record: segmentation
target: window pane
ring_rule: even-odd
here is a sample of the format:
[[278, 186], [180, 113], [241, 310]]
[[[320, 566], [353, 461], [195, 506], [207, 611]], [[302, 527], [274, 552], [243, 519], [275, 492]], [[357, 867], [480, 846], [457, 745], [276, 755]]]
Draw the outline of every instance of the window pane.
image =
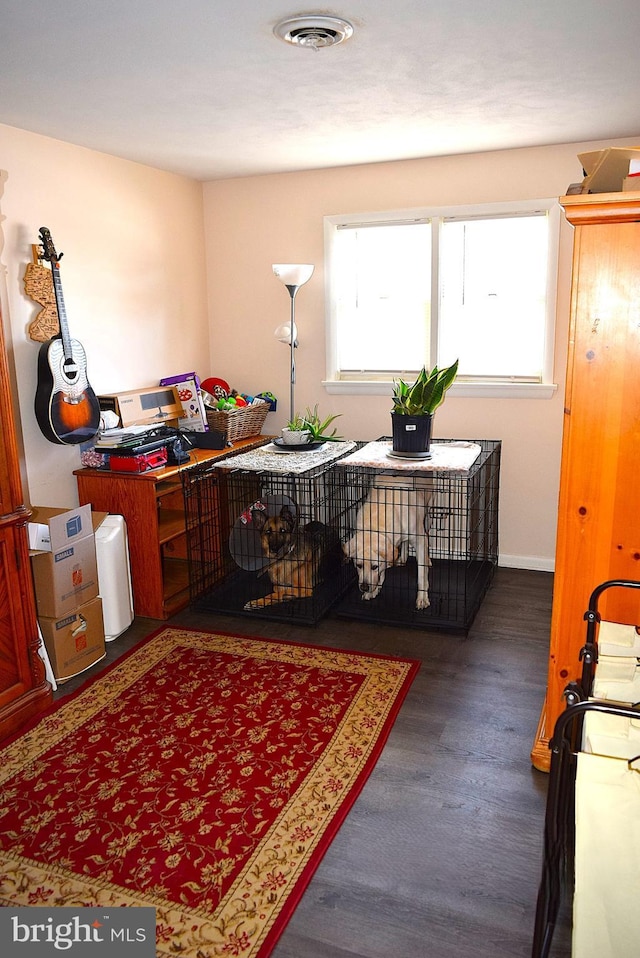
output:
[[459, 357], [459, 374], [463, 376], [500, 377], [519, 377], [542, 381], [545, 341], [548, 242], [548, 222], [546, 214], [445, 221], [442, 227], [440, 249], [440, 296], [439, 361], [444, 366]]
[[428, 223], [346, 228], [337, 231], [334, 263], [336, 270], [337, 352], [338, 368], [342, 371], [416, 370], [429, 361], [431, 280], [431, 229]]

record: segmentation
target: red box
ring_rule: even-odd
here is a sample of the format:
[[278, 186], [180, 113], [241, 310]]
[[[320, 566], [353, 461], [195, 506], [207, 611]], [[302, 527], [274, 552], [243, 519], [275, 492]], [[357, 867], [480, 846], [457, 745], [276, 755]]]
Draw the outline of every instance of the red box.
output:
[[120, 471], [140, 473], [163, 466], [167, 463], [167, 451], [165, 446], [157, 450], [154, 450], [148, 453], [129, 456], [110, 456], [109, 469], [116, 471]]

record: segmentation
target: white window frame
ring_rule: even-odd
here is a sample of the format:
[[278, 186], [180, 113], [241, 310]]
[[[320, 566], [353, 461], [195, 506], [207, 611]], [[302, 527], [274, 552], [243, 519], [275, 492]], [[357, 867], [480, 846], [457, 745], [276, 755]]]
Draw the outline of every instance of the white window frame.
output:
[[[452, 396], [475, 398], [552, 398], [558, 387], [553, 381], [558, 255], [561, 216], [557, 197], [534, 200], [473, 205], [410, 209], [375, 212], [329, 215], [324, 218], [326, 357], [326, 378], [322, 383], [328, 393], [340, 395], [391, 395], [392, 378], [345, 379], [340, 377], [338, 367], [335, 298], [332, 283], [332, 261], [334, 254], [334, 239], [340, 227], [360, 225], [406, 223], [426, 220], [432, 222], [432, 231], [437, 232], [445, 219], [527, 214], [543, 211], [549, 215], [549, 244], [547, 278], [546, 314], [542, 381], [536, 383], [502, 379], [494, 381], [476, 379], [456, 380], [450, 390]], [[437, 242], [432, 242], [432, 304], [439, 304], [439, 274], [437, 258]], [[437, 306], [431, 333], [432, 355], [437, 356]]]

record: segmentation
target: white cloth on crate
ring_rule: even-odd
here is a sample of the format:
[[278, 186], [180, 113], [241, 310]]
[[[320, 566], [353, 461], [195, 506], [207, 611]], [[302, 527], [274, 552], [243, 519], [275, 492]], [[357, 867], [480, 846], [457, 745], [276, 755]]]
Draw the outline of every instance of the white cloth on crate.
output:
[[327, 441], [320, 448], [298, 452], [280, 451], [272, 442], [246, 453], [242, 453], [216, 463], [215, 468], [220, 469], [275, 473], [284, 475], [303, 474], [335, 460], [356, 446], [355, 441]]
[[431, 442], [429, 449], [431, 459], [404, 459], [390, 455], [392, 448], [392, 441], [375, 441], [368, 443], [360, 449], [342, 458], [338, 465], [345, 467], [359, 466], [380, 470], [392, 470], [396, 472], [408, 471], [413, 472], [419, 471], [434, 472], [444, 471], [465, 473], [469, 471], [481, 452], [481, 445], [469, 441]]

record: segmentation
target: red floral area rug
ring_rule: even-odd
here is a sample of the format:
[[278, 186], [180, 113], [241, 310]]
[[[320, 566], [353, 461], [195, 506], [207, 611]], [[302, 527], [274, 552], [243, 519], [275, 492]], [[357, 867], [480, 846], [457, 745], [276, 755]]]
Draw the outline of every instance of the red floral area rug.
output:
[[0, 753], [0, 903], [6, 906], [155, 906], [158, 956], [267, 958], [322, 857], [378, 759], [401, 703], [420, 665], [412, 661], [239, 636], [164, 628], [7, 744]]

